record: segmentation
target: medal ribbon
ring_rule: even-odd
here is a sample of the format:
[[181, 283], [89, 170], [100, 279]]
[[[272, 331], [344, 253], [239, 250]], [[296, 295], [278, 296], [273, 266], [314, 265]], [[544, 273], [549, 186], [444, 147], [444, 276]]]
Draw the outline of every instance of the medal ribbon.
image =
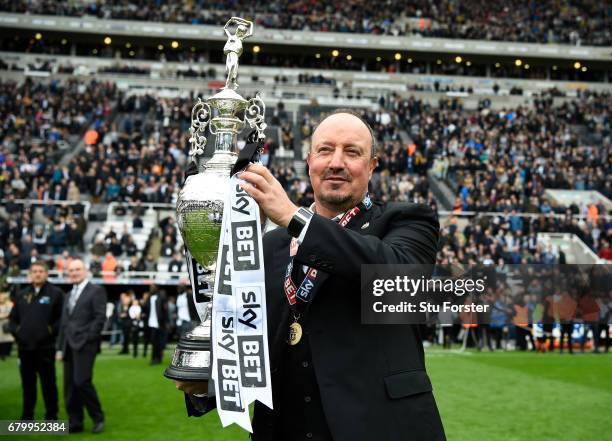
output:
[[[317, 275], [317, 269], [310, 267], [306, 267], [305, 276], [299, 287], [296, 286], [291, 276], [294, 264], [294, 256], [298, 247], [297, 238], [292, 238], [290, 245], [290, 254], [292, 257], [289, 263], [286, 271], [284, 285], [284, 290], [290, 309], [295, 313], [296, 305], [298, 299], [306, 303], [310, 302], [310, 297], [313, 290]], [[360, 204], [344, 213], [338, 222], [340, 226], [345, 227], [359, 214], [362, 209], [368, 210], [373, 206], [368, 194], [366, 195]]]

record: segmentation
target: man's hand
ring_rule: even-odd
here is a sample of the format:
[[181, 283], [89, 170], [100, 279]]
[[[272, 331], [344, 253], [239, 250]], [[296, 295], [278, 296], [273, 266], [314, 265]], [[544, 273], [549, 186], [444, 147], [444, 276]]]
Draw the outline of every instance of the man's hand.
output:
[[176, 386], [176, 388], [190, 395], [197, 394], [204, 394], [208, 393], [208, 381], [191, 382], [185, 381], [181, 381], [173, 380]]
[[273, 222], [282, 227], [287, 227], [298, 208], [289, 198], [281, 185], [270, 172], [266, 167], [256, 164], [250, 164], [245, 170], [239, 174], [239, 178], [245, 181], [241, 186], [258, 204], [266, 216]]

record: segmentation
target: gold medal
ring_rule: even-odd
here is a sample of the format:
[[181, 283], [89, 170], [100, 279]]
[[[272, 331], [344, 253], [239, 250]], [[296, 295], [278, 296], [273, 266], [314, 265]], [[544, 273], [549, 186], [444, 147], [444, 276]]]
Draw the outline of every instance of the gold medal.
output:
[[300, 324], [296, 321], [290, 325], [289, 330], [288, 341], [289, 345], [294, 345], [298, 344], [301, 339], [302, 335], [302, 328]]

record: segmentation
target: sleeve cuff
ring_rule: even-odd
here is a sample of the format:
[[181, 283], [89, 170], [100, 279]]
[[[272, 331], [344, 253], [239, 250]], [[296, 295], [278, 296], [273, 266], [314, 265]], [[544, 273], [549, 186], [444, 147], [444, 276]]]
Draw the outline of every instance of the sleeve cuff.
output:
[[306, 223], [302, 229], [297, 239], [298, 245], [300, 245], [303, 241], [306, 235], [308, 228], [309, 228], [312, 217], [306, 221]]
[[204, 415], [207, 411], [208, 397], [198, 397], [185, 393], [185, 398], [187, 409], [188, 416], [196, 416], [196, 417]]

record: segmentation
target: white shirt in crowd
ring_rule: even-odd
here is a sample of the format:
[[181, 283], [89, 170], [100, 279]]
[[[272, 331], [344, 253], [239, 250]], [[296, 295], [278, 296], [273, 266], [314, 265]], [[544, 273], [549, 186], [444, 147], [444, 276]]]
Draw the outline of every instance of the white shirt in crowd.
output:
[[183, 293], [178, 296], [176, 301], [177, 311], [177, 326], [181, 326], [183, 322], [190, 322], [191, 318], [189, 313], [188, 300], [187, 293]]
[[151, 296], [150, 301], [150, 308], [148, 322], [148, 326], [151, 328], [159, 328], [159, 324], [157, 314], [156, 307], [156, 303], [158, 298], [158, 294], [155, 294]]
[[139, 327], [142, 327], [142, 321], [140, 321], [140, 318], [142, 310], [141, 306], [137, 304], [134, 304], [130, 306], [128, 310], [128, 314], [131, 320], [138, 320]]

